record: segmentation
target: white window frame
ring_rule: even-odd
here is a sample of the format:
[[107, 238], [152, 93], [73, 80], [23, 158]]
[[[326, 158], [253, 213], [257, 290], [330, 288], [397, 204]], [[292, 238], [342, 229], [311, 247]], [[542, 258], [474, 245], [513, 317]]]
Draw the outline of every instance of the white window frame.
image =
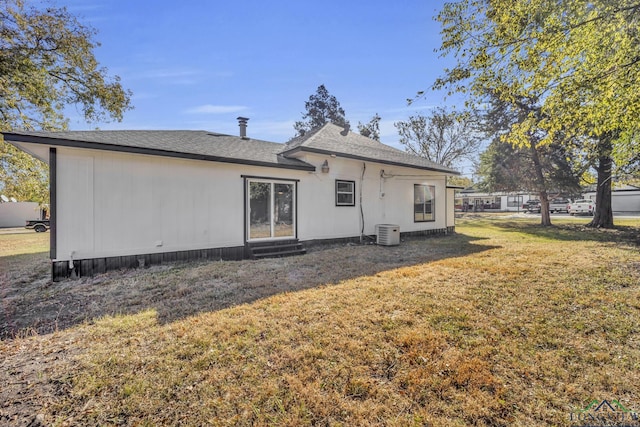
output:
[[[436, 189], [435, 185], [421, 184], [414, 184], [413, 203], [413, 219], [414, 223], [429, 222], [434, 222], [436, 219], [435, 211], [436, 195]], [[425, 219], [417, 220], [416, 217], [416, 206], [418, 205], [418, 201], [416, 199], [416, 190], [419, 186], [422, 190], [426, 189], [429, 193], [430, 198], [429, 198], [431, 210], [429, 219]], [[423, 207], [422, 211], [423, 219], [427, 213], [425, 207], [427, 205], [425, 197], [425, 201], [421, 202]]]
[[[347, 180], [335, 179], [335, 205], [341, 207], [347, 206], [351, 207], [355, 206], [355, 198], [356, 194], [355, 187], [355, 181]], [[339, 201], [339, 195], [343, 195], [346, 194], [351, 195], [351, 201], [346, 203]], [[351, 185], [351, 191], [339, 191], [339, 184], [347, 184]]]

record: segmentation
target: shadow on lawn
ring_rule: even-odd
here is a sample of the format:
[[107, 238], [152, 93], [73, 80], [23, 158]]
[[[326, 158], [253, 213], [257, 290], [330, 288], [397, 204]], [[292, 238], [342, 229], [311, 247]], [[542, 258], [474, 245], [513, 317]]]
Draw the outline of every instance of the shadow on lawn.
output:
[[587, 226], [583, 224], [569, 224], [563, 223], [550, 226], [542, 226], [538, 224], [516, 221], [491, 222], [491, 225], [505, 232], [510, 232], [525, 233], [529, 235], [547, 239], [565, 241], [597, 241], [602, 242], [625, 243], [640, 246], [640, 228], [631, 226], [617, 226], [613, 229], [598, 229]]
[[114, 271], [90, 278], [52, 282], [48, 279], [48, 262], [45, 254], [26, 255], [0, 258], [0, 266], [11, 260], [12, 268], [0, 274], [0, 340], [35, 333], [41, 334], [68, 328], [83, 322], [109, 315], [127, 315], [150, 309], [156, 309], [159, 322], [166, 323], [199, 313], [220, 310], [286, 292], [294, 292], [326, 285], [335, 285], [342, 281], [358, 277], [374, 275], [383, 271], [423, 264], [447, 258], [459, 257], [496, 248], [478, 243], [482, 238], [455, 234], [444, 237], [405, 238], [400, 246], [384, 247], [373, 245], [344, 245], [318, 246], [303, 256], [275, 259], [167, 264], [146, 269]]

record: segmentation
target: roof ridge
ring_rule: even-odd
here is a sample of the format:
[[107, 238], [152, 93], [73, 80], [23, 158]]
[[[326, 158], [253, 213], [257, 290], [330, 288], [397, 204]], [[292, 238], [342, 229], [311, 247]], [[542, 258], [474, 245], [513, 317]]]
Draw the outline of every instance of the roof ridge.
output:
[[297, 147], [301, 146], [310, 139], [314, 136], [329, 123], [326, 123], [324, 126], [318, 127], [306, 132], [302, 135], [295, 136], [284, 144], [285, 148], [283, 149], [283, 153]]
[[351, 131], [344, 133], [344, 127], [331, 123], [326, 124], [310, 133], [298, 138], [293, 144], [288, 144], [283, 151], [283, 155], [292, 154], [296, 151], [304, 151], [340, 155], [353, 158], [364, 159], [386, 163], [439, 171], [447, 173], [460, 174], [453, 169], [408, 152], [399, 149]]

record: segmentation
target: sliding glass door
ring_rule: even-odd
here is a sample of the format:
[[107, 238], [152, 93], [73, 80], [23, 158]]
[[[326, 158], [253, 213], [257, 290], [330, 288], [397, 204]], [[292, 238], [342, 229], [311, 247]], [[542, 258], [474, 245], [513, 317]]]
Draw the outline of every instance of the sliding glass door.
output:
[[248, 181], [247, 221], [248, 225], [248, 240], [262, 239], [295, 238], [295, 183], [283, 181], [253, 180]]

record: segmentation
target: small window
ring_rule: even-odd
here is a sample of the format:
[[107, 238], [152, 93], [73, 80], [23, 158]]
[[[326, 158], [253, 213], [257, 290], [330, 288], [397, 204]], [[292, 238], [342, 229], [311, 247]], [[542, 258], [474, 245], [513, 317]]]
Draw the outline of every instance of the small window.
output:
[[353, 181], [336, 180], [336, 206], [355, 206], [355, 182]]
[[422, 185], [416, 184], [414, 187], [414, 222], [418, 222], [435, 221], [435, 209], [434, 205], [435, 193], [435, 186]]

